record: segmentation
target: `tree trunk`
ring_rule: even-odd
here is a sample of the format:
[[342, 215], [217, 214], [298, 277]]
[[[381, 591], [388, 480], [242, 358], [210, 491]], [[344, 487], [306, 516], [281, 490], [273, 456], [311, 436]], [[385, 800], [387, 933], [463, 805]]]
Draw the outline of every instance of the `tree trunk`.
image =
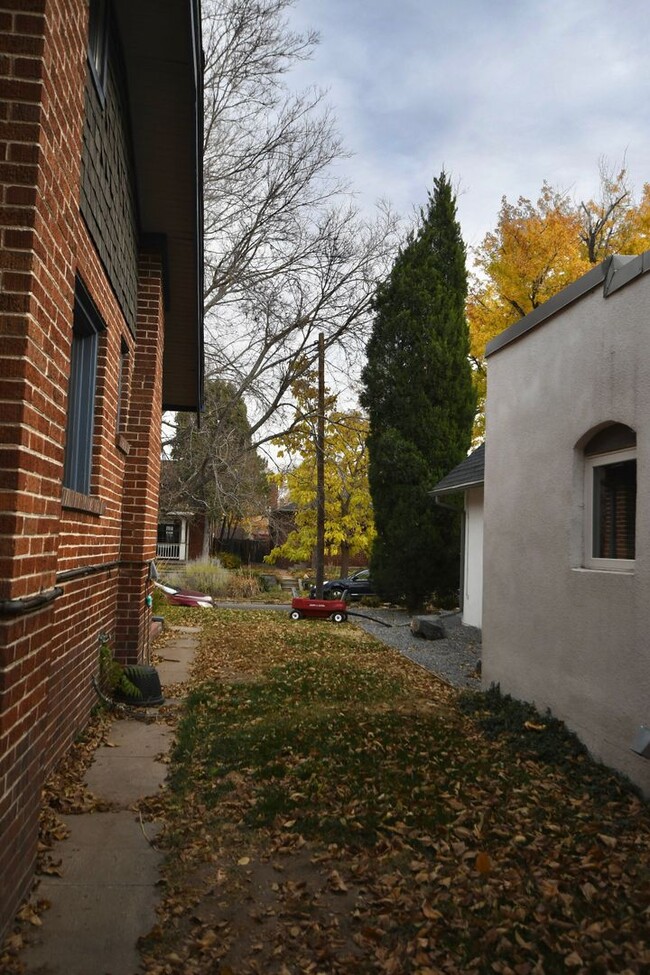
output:
[[210, 528], [211, 524], [207, 512], [204, 516], [203, 531], [202, 559], [209, 559], [210, 555], [210, 539], [211, 533]]
[[340, 573], [342, 578], [346, 578], [349, 572], [350, 558], [350, 547], [348, 543], [341, 543], [340, 550], [340, 559], [341, 563], [340, 568]]

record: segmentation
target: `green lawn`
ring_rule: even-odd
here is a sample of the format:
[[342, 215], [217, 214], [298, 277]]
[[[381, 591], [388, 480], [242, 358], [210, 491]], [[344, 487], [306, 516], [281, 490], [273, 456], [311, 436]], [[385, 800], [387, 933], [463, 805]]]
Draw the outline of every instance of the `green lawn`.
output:
[[167, 890], [160, 925], [144, 947], [148, 973], [391, 973], [503, 973], [509, 975], [640, 973], [650, 971], [650, 810], [627, 785], [591, 761], [563, 727], [495, 694], [463, 696], [352, 626], [305, 621], [294, 624], [278, 613], [174, 611], [173, 617], [203, 624], [202, 642], [170, 769], [170, 789], [166, 799]]

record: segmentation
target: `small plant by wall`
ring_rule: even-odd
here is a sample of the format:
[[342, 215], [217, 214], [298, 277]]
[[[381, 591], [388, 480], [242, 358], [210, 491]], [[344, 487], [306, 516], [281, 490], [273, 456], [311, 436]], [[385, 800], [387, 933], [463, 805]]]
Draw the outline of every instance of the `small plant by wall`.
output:
[[103, 694], [110, 698], [119, 695], [136, 701], [142, 699], [142, 691], [129, 678], [124, 668], [114, 657], [107, 639], [103, 635], [100, 639], [99, 658], [99, 685]]

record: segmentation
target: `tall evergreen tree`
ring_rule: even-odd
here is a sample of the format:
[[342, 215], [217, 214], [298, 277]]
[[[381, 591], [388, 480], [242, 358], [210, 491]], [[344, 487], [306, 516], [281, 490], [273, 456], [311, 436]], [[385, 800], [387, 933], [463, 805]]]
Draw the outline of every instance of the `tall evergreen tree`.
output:
[[450, 511], [436, 507], [430, 493], [436, 482], [465, 457], [470, 444], [475, 405], [469, 360], [469, 340], [465, 309], [467, 293], [466, 253], [456, 215], [456, 199], [444, 170], [436, 180], [418, 227], [400, 251], [387, 280], [377, 290], [374, 304], [375, 316], [364, 369], [362, 402], [370, 414], [369, 477], [377, 534], [370, 565], [379, 590], [387, 599], [404, 600], [411, 609], [419, 608], [433, 592], [448, 593], [458, 587], [459, 557], [459, 523]]

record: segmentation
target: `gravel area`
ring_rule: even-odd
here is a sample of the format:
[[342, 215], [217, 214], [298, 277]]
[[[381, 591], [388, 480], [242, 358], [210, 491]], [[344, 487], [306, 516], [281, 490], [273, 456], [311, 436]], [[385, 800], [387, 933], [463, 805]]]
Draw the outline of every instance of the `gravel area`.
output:
[[[429, 617], [442, 624], [447, 634], [446, 638], [433, 641], [414, 636], [410, 631], [411, 616], [405, 610], [391, 609], [372, 609], [351, 604], [350, 609], [350, 620], [364, 629], [386, 645], [396, 649], [408, 658], [458, 688], [481, 689], [480, 675], [477, 670], [481, 657], [481, 629], [462, 625], [460, 613], [442, 613]], [[258, 609], [287, 611], [289, 607], [285, 604], [245, 603], [219, 601], [214, 606], [233, 609]], [[354, 615], [359, 613], [391, 625], [387, 627], [373, 620]]]
[[390, 628], [373, 621], [352, 616], [352, 620], [383, 643], [396, 649], [408, 658], [458, 688], [480, 689], [481, 683], [477, 667], [481, 658], [481, 629], [462, 625], [460, 613], [441, 613], [430, 618], [442, 624], [447, 634], [446, 638], [433, 641], [414, 636], [410, 629], [411, 616], [404, 611], [396, 610], [370, 609], [351, 607], [351, 612], [362, 612], [391, 624]]

